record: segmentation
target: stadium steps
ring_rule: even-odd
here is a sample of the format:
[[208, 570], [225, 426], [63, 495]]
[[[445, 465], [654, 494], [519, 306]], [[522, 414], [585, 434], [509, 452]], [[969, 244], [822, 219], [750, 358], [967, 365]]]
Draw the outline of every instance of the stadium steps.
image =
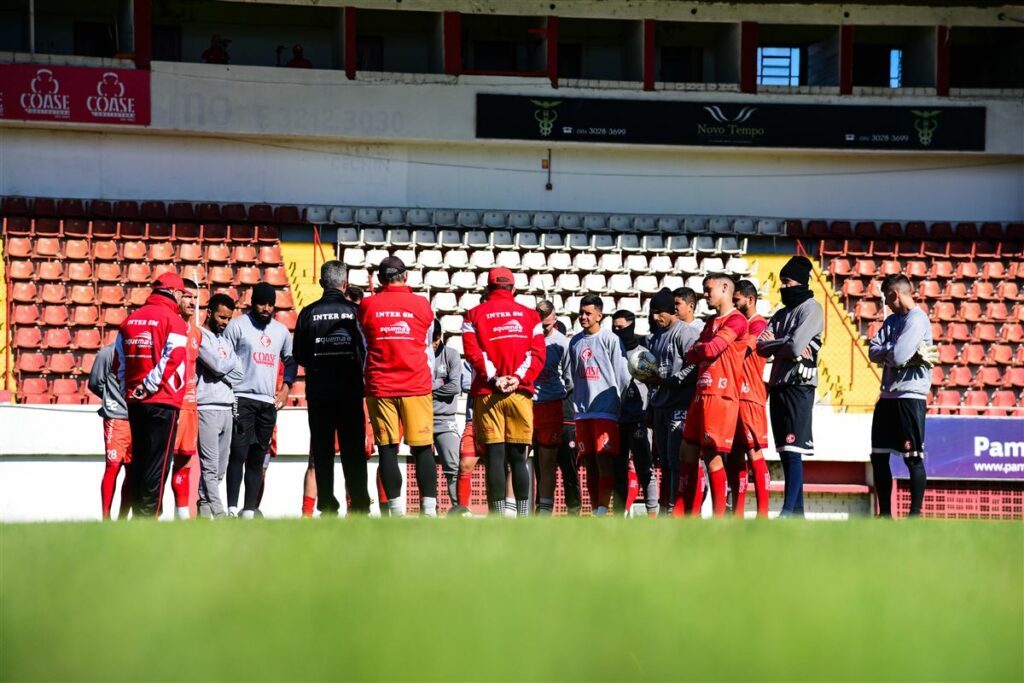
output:
[[[3, 283], [0, 287], [0, 357], [6, 359], [8, 351], [8, 342], [9, 330], [7, 316], [8, 301], [7, 296], [8, 289], [6, 276], [4, 242], [0, 238], [0, 283]], [[13, 375], [7, 367], [14, 368], [13, 357], [10, 363], [5, 365], [3, 371], [3, 385], [0, 389], [0, 401], [6, 401], [12, 398], [15, 385]]]
[[[880, 375], [867, 359], [867, 347], [856, 326], [843, 306], [838, 295], [832, 288], [817, 259], [813, 257], [814, 269], [810, 287], [825, 310], [825, 329], [822, 349], [819, 355], [819, 401], [830, 403], [836, 411], [856, 413], [870, 412], [878, 395]], [[784, 254], [748, 255], [749, 259], [757, 261], [762, 280], [767, 286], [767, 297], [773, 311], [781, 304], [778, 273], [791, 256]]]
[[316, 259], [314, 259], [314, 246], [312, 242], [281, 242], [281, 252], [293, 297], [294, 306], [297, 314], [306, 305], [319, 299], [322, 293], [316, 273]]

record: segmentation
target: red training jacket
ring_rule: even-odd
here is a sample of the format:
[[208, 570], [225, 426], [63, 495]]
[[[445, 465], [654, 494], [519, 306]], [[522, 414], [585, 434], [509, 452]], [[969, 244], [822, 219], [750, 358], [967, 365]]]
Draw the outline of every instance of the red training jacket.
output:
[[738, 310], [734, 309], [723, 315], [717, 315], [708, 320], [697, 341], [688, 352], [686, 358], [687, 362], [698, 364], [698, 374], [696, 396], [707, 395], [721, 396], [733, 400], [738, 400], [740, 385], [743, 379], [743, 360], [747, 345], [740, 340], [747, 333], [747, 319]]
[[465, 316], [462, 333], [465, 356], [475, 371], [470, 393], [473, 397], [495, 393], [490, 381], [496, 377], [514, 375], [519, 377], [519, 389], [532, 396], [534, 391], [534, 383], [545, 366], [546, 349], [540, 317], [535, 311], [516, 302], [511, 292], [503, 290], [493, 290], [488, 295], [488, 299], [469, 311]]
[[153, 293], [143, 305], [123, 321], [116, 341], [114, 366], [124, 395], [129, 403], [136, 402], [130, 395], [138, 385], [143, 384], [151, 394], [140, 403], [161, 404], [180, 409], [186, 389], [186, 344], [188, 325], [181, 316], [176, 302], [165, 294]]
[[367, 348], [364, 370], [365, 391], [367, 396], [379, 398], [423, 396], [432, 394], [432, 385], [434, 355], [431, 347], [434, 317], [429, 302], [406, 286], [388, 285], [376, 294], [363, 298], [358, 310], [358, 320]]

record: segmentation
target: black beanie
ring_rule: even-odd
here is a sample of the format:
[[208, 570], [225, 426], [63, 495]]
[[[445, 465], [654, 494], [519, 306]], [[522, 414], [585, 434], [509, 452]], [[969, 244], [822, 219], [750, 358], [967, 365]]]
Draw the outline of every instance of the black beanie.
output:
[[675, 303], [673, 291], [667, 288], [662, 288], [653, 297], [650, 304], [650, 310], [652, 313], [661, 312], [674, 314], [675, 310]]
[[794, 256], [784, 265], [780, 271], [780, 279], [791, 279], [805, 286], [809, 284], [810, 274], [813, 267], [811, 263], [806, 257], [800, 256]]
[[252, 306], [271, 303], [276, 303], [276, 291], [272, 285], [265, 283], [259, 283], [253, 287], [251, 300]]

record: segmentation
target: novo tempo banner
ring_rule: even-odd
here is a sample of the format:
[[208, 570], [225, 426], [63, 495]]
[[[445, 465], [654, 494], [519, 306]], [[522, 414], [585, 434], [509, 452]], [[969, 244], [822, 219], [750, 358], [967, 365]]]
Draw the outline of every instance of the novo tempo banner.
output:
[[[928, 477], [938, 479], [969, 479], [1024, 480], [1024, 419], [1008, 417], [999, 418], [939, 416], [928, 416], [926, 420], [925, 445], [925, 465]], [[890, 458], [893, 476], [897, 478], [910, 478], [901, 457]]]
[[498, 139], [685, 146], [950, 151], [985, 151], [985, 107], [784, 104], [541, 97], [477, 94], [476, 138]]
[[149, 125], [151, 112], [150, 91], [150, 72], [137, 70], [9, 64], [0, 66], [0, 118], [21, 120], [132, 125]]

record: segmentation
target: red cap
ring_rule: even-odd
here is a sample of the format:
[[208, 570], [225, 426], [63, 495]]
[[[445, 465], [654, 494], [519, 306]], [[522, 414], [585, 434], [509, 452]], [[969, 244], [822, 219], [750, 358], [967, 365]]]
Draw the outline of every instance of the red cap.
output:
[[498, 285], [514, 285], [515, 279], [512, 271], [507, 268], [501, 267], [495, 267], [489, 271], [487, 282], [489, 286]]
[[175, 291], [187, 291], [185, 284], [181, 277], [175, 273], [171, 272], [165, 272], [156, 279], [153, 284], [154, 288]]

